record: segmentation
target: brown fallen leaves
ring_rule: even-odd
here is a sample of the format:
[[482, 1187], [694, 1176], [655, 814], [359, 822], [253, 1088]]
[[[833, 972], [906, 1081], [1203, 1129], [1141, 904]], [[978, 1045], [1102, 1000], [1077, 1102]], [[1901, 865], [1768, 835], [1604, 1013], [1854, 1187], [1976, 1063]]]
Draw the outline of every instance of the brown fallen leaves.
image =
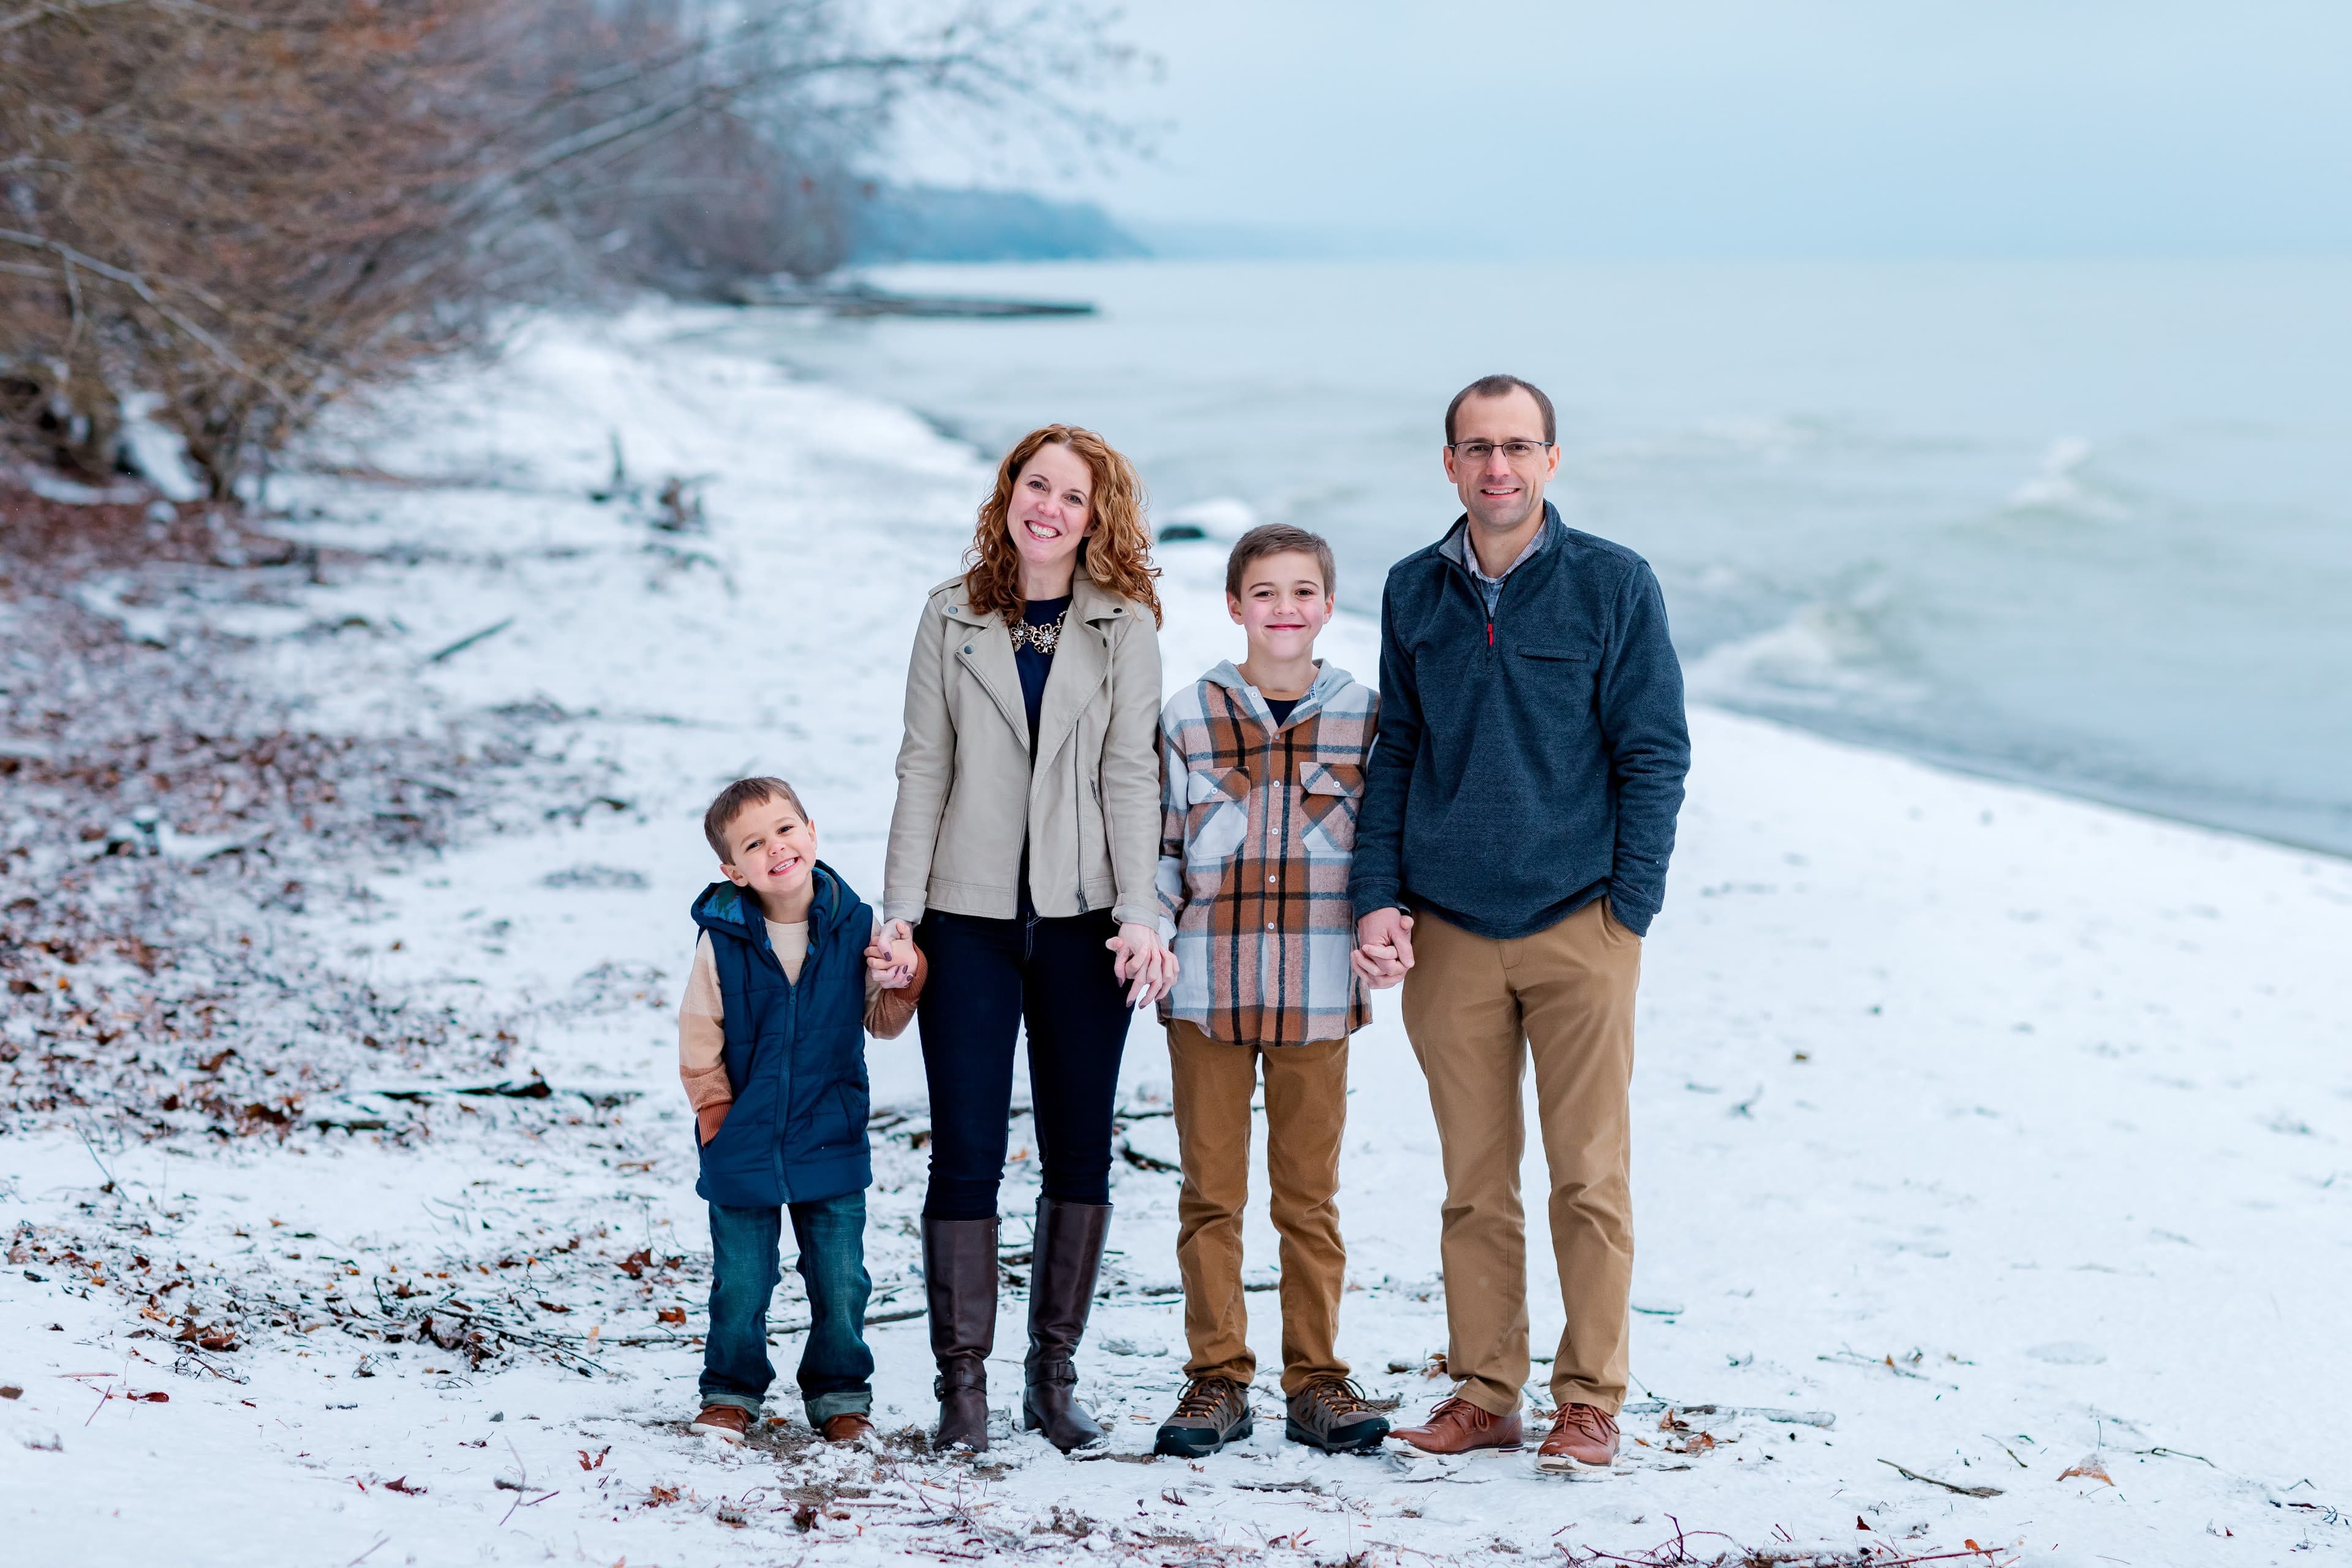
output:
[[1678, 1443], [1670, 1439], [1664, 1447], [1666, 1452], [1687, 1456], [1694, 1456], [1708, 1452], [1720, 1443], [1733, 1441], [1737, 1439], [1719, 1439], [1706, 1431], [1696, 1429], [1681, 1418], [1675, 1408], [1669, 1407], [1663, 1415], [1658, 1426], [1659, 1430], [1677, 1435], [1681, 1439]]
[[2104, 1466], [2102, 1454], [2095, 1451], [2062, 1472], [2059, 1479], [2063, 1479], [2079, 1478], [2112, 1486], [2116, 1484]]

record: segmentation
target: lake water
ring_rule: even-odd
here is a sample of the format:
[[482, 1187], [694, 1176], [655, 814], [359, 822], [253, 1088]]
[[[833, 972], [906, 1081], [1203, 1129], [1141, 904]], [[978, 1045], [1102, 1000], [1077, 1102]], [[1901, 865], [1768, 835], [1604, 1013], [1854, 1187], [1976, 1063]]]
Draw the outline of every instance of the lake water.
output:
[[891, 287], [1094, 300], [1098, 315], [1058, 320], [830, 321], [750, 311], [730, 333], [751, 350], [912, 406], [992, 454], [1031, 426], [1056, 419], [1094, 426], [1138, 460], [1160, 521], [1291, 521], [1329, 535], [1340, 554], [1342, 601], [1373, 611], [1387, 563], [1440, 534], [1459, 510], [1438, 463], [1444, 404], [1468, 379], [1502, 369], [1542, 384], [1559, 406], [1563, 462], [1552, 493], [1570, 523], [1640, 550], [1660, 573], [1695, 696], [1836, 734], [2198, 821], [2352, 853], [2352, 262], [1929, 264], [1110, 263], [888, 268], [874, 276]]

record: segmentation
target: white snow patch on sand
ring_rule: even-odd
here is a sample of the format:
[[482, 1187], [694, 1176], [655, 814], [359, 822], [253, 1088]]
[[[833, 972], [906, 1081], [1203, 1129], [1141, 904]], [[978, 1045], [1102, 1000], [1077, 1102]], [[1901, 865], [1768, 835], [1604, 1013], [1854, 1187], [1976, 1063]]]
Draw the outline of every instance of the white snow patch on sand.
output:
[[[562, 751], [613, 765], [610, 797], [549, 801], [547, 826], [373, 869], [350, 898], [312, 901], [309, 939], [387, 994], [523, 1019], [511, 1071], [556, 1086], [547, 1101], [351, 1095], [310, 1111], [362, 1130], [92, 1148], [64, 1133], [0, 1139], [0, 1187], [13, 1221], [108, 1233], [128, 1251], [274, 1294], [283, 1326], [204, 1366], [183, 1360], [83, 1273], [11, 1264], [0, 1281], [1, 1479], [10, 1562], [58, 1563], [878, 1561], [908, 1553], [1192, 1563], [1641, 1553], [1684, 1532], [1696, 1561], [1740, 1545], [1822, 1557], [1992, 1550], [1991, 1562], [2248, 1563], [2349, 1546], [2343, 1304], [2352, 1271], [2352, 865], [1987, 783], [1705, 710], [1668, 905], [1647, 946], [1637, 1082], [1635, 1398], [1657, 1401], [1626, 1418], [1626, 1458], [1606, 1479], [1540, 1479], [1527, 1456], [1326, 1458], [1281, 1439], [1274, 1295], [1252, 1295], [1263, 1418], [1255, 1441], [1200, 1465], [1145, 1458], [1184, 1358], [1174, 1273], [1164, 1047], [1148, 1020], [1131, 1034], [1113, 1265], [1081, 1368], [1111, 1449], [1073, 1459], [1010, 1431], [982, 1465], [808, 1447], [790, 1380], [797, 1339], [779, 1331], [778, 1425], [745, 1451], [688, 1436], [709, 1251], [668, 1016], [690, 946], [687, 902], [710, 874], [697, 820], [710, 792], [743, 771], [781, 771], [806, 794], [829, 861], [877, 900], [905, 654], [920, 595], [955, 570], [987, 467], [906, 414], [709, 347], [717, 315], [660, 310], [607, 323], [538, 322], [500, 366], [447, 374], [321, 447], [343, 475], [280, 481], [297, 537], [379, 552], [378, 563], [314, 590], [299, 621], [359, 628], [324, 640], [257, 621], [279, 679], [325, 727], [391, 732], [503, 703], [561, 710]], [[1342, 1206], [1351, 1259], [1342, 1342], [1370, 1390], [1416, 1415], [1444, 1387], [1417, 1370], [1444, 1345], [1435, 1133], [1391, 994], [1357, 1045]], [[880, 1315], [917, 1306], [922, 1074], [914, 1037], [873, 1046], [878, 1178], [868, 1245]], [[406, 1310], [399, 1283], [515, 1301], [565, 1354], [489, 1362], [335, 1326]], [[1239, 647], [1218, 598], [1222, 545], [1167, 548], [1171, 682]], [[929, 1423], [930, 1367], [919, 1316], [873, 1329], [885, 1431]], [[1539, 1353], [1559, 1329], [1530, 1137], [1532, 1318]], [[1007, 1293], [992, 1374], [998, 1406], [1018, 1401], [1021, 1296]], [[1375, 680], [1370, 617], [1337, 623], [1325, 652]], [[1005, 1203], [1014, 1247], [1035, 1190], [1024, 1121]], [[698, 497], [705, 527], [673, 531], [667, 479]], [[1260, 1209], [1250, 1226], [1254, 1281], [1270, 1280], [1275, 1240]]]

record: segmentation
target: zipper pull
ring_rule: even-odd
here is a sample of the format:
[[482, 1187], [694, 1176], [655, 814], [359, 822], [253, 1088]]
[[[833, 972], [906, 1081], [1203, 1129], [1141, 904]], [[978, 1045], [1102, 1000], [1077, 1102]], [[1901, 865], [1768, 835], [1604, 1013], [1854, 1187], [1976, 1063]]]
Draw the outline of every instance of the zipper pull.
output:
[[1486, 639], [1487, 645], [1491, 649], [1495, 645], [1495, 637], [1493, 623], [1490, 618], [1486, 625]]

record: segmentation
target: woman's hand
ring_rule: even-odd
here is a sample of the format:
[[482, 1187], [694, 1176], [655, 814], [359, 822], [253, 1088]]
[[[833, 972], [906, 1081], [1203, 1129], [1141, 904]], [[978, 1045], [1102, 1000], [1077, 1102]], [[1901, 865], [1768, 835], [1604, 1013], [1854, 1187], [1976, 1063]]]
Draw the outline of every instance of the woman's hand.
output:
[[1154, 928], [1139, 922], [1124, 922], [1117, 934], [1105, 945], [1117, 955], [1114, 966], [1115, 976], [1129, 987], [1128, 1001], [1129, 1007], [1139, 1007], [1165, 996], [1177, 981], [1178, 960]]
[[916, 952], [908, 927], [904, 921], [893, 921], [885, 925], [865, 951], [866, 960], [877, 985], [884, 989], [901, 989], [911, 983], [916, 970]]

